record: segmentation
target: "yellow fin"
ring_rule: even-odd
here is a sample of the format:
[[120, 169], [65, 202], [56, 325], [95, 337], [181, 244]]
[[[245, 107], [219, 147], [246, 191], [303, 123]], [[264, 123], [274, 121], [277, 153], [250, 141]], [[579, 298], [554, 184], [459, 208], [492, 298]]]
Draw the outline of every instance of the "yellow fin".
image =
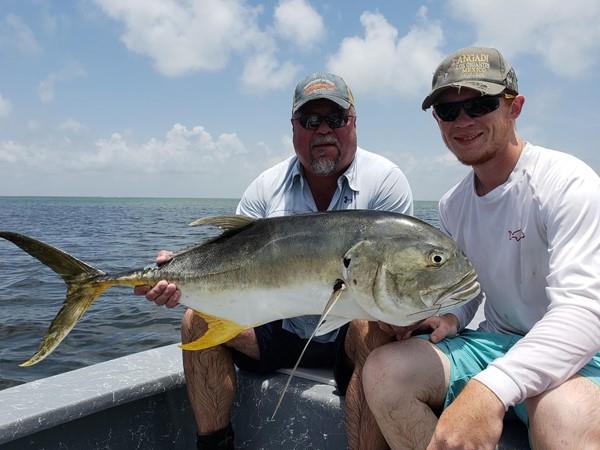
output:
[[248, 328], [240, 325], [235, 322], [206, 314], [198, 311], [193, 312], [206, 321], [208, 328], [206, 332], [198, 339], [192, 342], [179, 346], [184, 350], [200, 350], [209, 348], [226, 342], [238, 335], [242, 331]]

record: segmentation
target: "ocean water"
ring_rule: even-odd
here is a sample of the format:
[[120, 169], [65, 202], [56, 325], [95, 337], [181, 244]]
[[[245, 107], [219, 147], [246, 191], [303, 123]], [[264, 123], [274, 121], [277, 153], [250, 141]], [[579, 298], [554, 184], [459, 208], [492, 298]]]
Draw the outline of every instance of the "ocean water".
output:
[[[76, 326], [53, 353], [39, 364], [24, 369], [17, 366], [35, 352], [41, 339], [64, 300], [65, 286], [62, 280], [48, 268], [7, 241], [0, 239], [0, 389], [31, 381], [96, 363], [180, 341], [179, 330], [183, 307], [165, 309], [132, 294], [131, 287], [113, 287], [93, 304]], [[142, 267], [154, 261], [154, 256], [159, 249], [177, 250], [194, 245], [218, 233], [212, 227], [187, 227], [192, 220], [209, 215], [232, 214], [237, 204], [237, 199], [96, 198], [18, 197], [0, 197], [0, 229], [25, 234], [53, 245], [105, 272], [118, 272]], [[435, 226], [439, 226], [437, 202], [415, 202], [415, 215]]]

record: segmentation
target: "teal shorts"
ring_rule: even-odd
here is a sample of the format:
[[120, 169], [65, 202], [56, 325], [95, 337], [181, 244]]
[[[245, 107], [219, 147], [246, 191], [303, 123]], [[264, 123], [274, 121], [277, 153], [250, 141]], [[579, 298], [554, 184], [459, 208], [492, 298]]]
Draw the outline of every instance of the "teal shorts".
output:
[[[435, 345], [446, 354], [451, 364], [449, 387], [446, 397], [444, 407], [445, 408], [455, 399], [470, 379], [487, 367], [489, 363], [502, 356], [517, 342], [522, 338], [518, 336], [470, 330], [466, 329], [458, 336], [445, 339]], [[598, 353], [577, 373], [591, 380], [600, 386], [600, 353]], [[525, 404], [521, 403], [510, 409], [528, 426], [528, 419]], [[418, 337], [428, 339], [430, 335], [422, 335]]]

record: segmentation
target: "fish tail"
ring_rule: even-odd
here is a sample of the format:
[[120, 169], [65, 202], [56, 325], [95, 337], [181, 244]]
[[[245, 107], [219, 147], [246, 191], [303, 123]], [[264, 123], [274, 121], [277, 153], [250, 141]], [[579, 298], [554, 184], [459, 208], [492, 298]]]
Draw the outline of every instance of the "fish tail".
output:
[[7, 232], [0, 232], [0, 237], [10, 241], [32, 256], [36, 258], [55, 272], [64, 280], [67, 286], [66, 298], [61, 309], [53, 320], [36, 353], [29, 360], [19, 365], [23, 367], [33, 365], [41, 361], [52, 352], [67, 335], [84, 313], [99, 296], [107, 289], [116, 283], [114, 279], [107, 277], [105, 273], [56, 248], [37, 240], [17, 233]]

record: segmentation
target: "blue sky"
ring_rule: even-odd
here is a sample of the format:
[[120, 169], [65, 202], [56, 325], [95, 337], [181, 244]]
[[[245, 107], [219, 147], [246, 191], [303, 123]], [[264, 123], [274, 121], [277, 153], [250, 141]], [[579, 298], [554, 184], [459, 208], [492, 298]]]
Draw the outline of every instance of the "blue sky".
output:
[[430, 113], [419, 109], [436, 65], [444, 56], [462, 46], [479, 45], [498, 47], [514, 65], [526, 103], [518, 125], [519, 134], [527, 141], [572, 153], [600, 172], [600, 3], [595, 0], [493, 1], [489, 0], [349, 1], [284, 0], [271, 2], [232, 0], [76, 0], [69, 2], [34, 0], [2, 0], [0, 7], [0, 195], [239, 197], [248, 183], [264, 169], [292, 154], [290, 118], [292, 90], [299, 79], [317, 70], [331, 70], [343, 76], [353, 89], [357, 103], [359, 145], [392, 159], [403, 168], [418, 200], [436, 200], [467, 172], [445, 149]]

